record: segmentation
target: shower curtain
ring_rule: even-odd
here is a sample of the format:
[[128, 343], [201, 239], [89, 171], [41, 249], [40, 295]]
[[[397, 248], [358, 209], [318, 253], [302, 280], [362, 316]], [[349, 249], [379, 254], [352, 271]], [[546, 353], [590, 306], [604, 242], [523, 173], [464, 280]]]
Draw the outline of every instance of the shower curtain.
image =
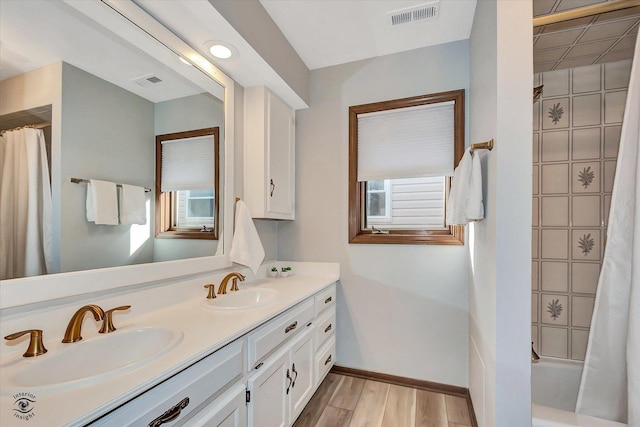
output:
[[577, 404], [575, 411], [601, 418], [624, 422], [633, 427], [640, 427], [640, 170], [640, 151], [639, 147], [640, 127], [640, 38], [636, 43], [634, 60], [628, 90], [609, 218], [606, 247], [598, 285], [587, 350]]
[[43, 130], [23, 127], [22, 129], [7, 131], [0, 136], [0, 279], [6, 279], [43, 274], [51, 270], [51, 222], [52, 206], [48, 164]]

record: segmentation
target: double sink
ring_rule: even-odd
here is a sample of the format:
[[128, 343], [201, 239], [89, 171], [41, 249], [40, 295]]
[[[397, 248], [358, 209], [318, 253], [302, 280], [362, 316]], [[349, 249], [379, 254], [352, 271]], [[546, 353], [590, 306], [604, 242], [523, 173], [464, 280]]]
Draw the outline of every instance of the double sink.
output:
[[[103, 334], [71, 344], [64, 344], [52, 352], [35, 357], [9, 356], [0, 361], [0, 368], [4, 372], [0, 379], [0, 388], [3, 394], [13, 394], [17, 392], [36, 390], [40, 392], [59, 391], [91, 382], [95, 384], [104, 378], [125, 373], [152, 362], [178, 346], [185, 336], [181, 330], [164, 326], [130, 327], [121, 328], [112, 333]], [[280, 291], [269, 288], [248, 288], [224, 294], [214, 299], [203, 298], [198, 304], [201, 309], [222, 312], [252, 309], [273, 303], [281, 299], [282, 295]]]

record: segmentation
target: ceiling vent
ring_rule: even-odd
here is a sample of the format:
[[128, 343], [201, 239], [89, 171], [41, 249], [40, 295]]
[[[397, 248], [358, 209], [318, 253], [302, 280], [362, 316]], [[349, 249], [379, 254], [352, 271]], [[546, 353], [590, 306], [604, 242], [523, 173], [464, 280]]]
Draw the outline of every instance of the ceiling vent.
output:
[[158, 83], [162, 82], [162, 80], [153, 74], [150, 74], [142, 76], [132, 79], [132, 81], [140, 86], [147, 87], [151, 86]]
[[386, 13], [387, 14], [390, 26], [394, 27], [399, 25], [406, 24], [413, 22], [437, 19], [439, 10], [439, 1], [435, 1], [422, 4]]

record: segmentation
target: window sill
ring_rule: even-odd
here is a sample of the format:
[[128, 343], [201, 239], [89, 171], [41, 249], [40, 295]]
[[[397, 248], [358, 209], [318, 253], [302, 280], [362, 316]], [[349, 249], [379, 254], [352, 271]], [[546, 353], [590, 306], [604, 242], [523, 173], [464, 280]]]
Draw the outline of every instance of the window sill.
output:
[[390, 230], [388, 234], [381, 234], [361, 231], [349, 236], [349, 244], [404, 244], [427, 245], [464, 245], [464, 226], [451, 226], [446, 230], [438, 231], [394, 230]]

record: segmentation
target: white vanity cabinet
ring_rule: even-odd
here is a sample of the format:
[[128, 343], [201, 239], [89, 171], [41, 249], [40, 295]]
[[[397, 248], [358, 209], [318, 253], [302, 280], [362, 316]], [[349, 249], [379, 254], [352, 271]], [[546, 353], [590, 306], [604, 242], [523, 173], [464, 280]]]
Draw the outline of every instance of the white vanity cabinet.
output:
[[294, 202], [295, 184], [295, 111], [263, 86], [245, 88], [244, 97], [245, 120], [244, 175], [244, 200], [254, 218], [294, 220], [295, 216]]
[[[244, 391], [240, 400], [236, 399], [224, 392], [235, 384], [240, 384], [243, 390], [245, 344], [244, 340], [240, 339], [228, 345], [113, 411], [93, 422], [91, 426], [143, 426], [158, 427], [162, 425], [173, 426], [185, 425], [246, 426]], [[190, 418], [195, 415], [202, 416], [208, 415], [211, 423], [189, 424]], [[232, 421], [237, 415], [238, 423], [228, 423]], [[217, 425], [214, 420], [222, 419]], [[220, 412], [213, 412], [216, 408]]]

